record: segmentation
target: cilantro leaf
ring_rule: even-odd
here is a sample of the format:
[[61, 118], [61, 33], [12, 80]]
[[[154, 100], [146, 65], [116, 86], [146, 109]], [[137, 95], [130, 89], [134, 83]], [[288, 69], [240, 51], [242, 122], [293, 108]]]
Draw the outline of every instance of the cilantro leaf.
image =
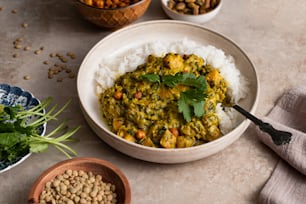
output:
[[197, 89], [190, 89], [188, 90], [187, 90], [183, 92], [182, 93], [191, 100], [194, 101], [203, 101], [207, 98], [207, 94], [204, 94], [206, 93]]
[[164, 84], [169, 87], [173, 88], [174, 87], [183, 80], [184, 76], [183, 74], [179, 73], [175, 74], [177, 75], [166, 75], [162, 77], [162, 80], [163, 84]]
[[[180, 113], [183, 113], [184, 119], [188, 122], [192, 121], [191, 120], [192, 115], [193, 113], [196, 117], [200, 117], [204, 115], [205, 114], [204, 107], [206, 96], [207, 95], [203, 93], [198, 91], [198, 90], [191, 89], [180, 93], [180, 97], [178, 102], [179, 110]], [[193, 112], [191, 108], [191, 106], [193, 108]]]
[[160, 76], [157, 74], [147, 74], [140, 76], [140, 79], [144, 79], [149, 81], [150, 82], [155, 83], [157, 83], [155, 82], [160, 83]]
[[[61, 113], [68, 105], [70, 101], [65, 104], [61, 109], [57, 109], [57, 103], [46, 112], [42, 111], [51, 103], [52, 99], [50, 97], [41, 102], [41, 103], [26, 110], [22, 107], [18, 105], [14, 106], [8, 106], [0, 105], [0, 116], [2, 120], [0, 120], [0, 164], [10, 163], [13, 162], [29, 152], [43, 152], [51, 145], [58, 149], [68, 157], [71, 158], [71, 155], [76, 155], [75, 151], [64, 143], [66, 142], [73, 141], [70, 137], [80, 128], [80, 126], [67, 131], [66, 123], [64, 122], [59, 125], [45, 136], [38, 135], [37, 128], [47, 122], [53, 120], [57, 120], [57, 115]], [[27, 121], [28, 118], [32, 118], [32, 120]], [[0, 170], [4, 167], [0, 165]]]
[[180, 84], [187, 86], [193, 87], [201, 91], [202, 91], [206, 90], [207, 86], [207, 84], [206, 79], [202, 76], [197, 77], [192, 73], [187, 73], [183, 75], [183, 79]]
[[203, 101], [200, 101], [192, 103], [193, 109], [194, 107], [194, 112], [195, 116], [199, 118], [200, 117], [204, 115], [205, 113], [204, 106], [205, 102]]
[[186, 95], [181, 95], [178, 101], [178, 108], [179, 112], [183, 114], [184, 119], [188, 122], [192, 121], [191, 120], [191, 109], [188, 103], [188, 98], [184, 96]]
[[46, 143], [31, 143], [29, 144], [30, 152], [36, 153], [45, 152], [48, 148], [48, 144]]

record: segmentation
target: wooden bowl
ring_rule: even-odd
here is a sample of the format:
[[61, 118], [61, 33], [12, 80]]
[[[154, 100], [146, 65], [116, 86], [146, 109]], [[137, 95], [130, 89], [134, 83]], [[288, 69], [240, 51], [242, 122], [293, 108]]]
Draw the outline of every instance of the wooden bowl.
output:
[[146, 11], [148, 8], [151, 1], [152, 0], [142, 0], [138, 2], [125, 7], [113, 9], [107, 9], [99, 8], [87, 5], [83, 3], [78, 0], [76, 0], [76, 6], [81, 15], [87, 20], [98, 26], [103, 28], [114, 29], [120, 28], [129, 24], [141, 17]]
[[94, 158], [84, 157], [76, 158], [63, 161], [56, 164], [48, 169], [42, 173], [34, 183], [30, 191], [28, 199], [29, 204], [39, 204], [39, 197], [43, 190], [47, 182], [52, 180], [58, 175], [62, 174], [67, 170], [82, 170], [86, 172], [90, 171], [95, 175], [101, 175], [103, 182], [111, 183], [116, 186], [117, 203], [127, 204], [131, 204], [131, 191], [129, 183], [125, 175], [115, 166], [110, 162]]

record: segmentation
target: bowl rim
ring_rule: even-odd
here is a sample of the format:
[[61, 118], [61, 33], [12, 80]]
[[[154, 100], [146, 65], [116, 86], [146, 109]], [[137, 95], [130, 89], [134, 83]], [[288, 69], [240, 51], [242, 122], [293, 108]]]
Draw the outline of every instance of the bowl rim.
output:
[[144, 150], [148, 150], [154, 152], [172, 153], [179, 152], [188, 152], [192, 150], [202, 149], [203, 147], [210, 148], [217, 144], [222, 142], [227, 139], [226, 135], [232, 133], [239, 128], [243, 128], [245, 126], [245, 130], [250, 123], [247, 119], [243, 119], [235, 128], [225, 135], [217, 139], [210, 142], [195, 146], [184, 148], [176, 148], [172, 149], [158, 148], [149, 147], [139, 144], [131, 142], [119, 137], [108, 129], [101, 127], [90, 115], [87, 111], [84, 105], [84, 100], [86, 99], [81, 98], [80, 87], [82, 82], [80, 78], [81, 78], [80, 71], [82, 71], [82, 67], [87, 63], [88, 59], [92, 54], [100, 45], [114, 36], [119, 35], [125, 32], [130, 29], [142, 28], [142, 27], [147, 25], [162, 24], [177, 24], [181, 25], [194, 26], [198, 28], [203, 29], [212, 33], [224, 39], [230, 43], [239, 50], [251, 66], [254, 73], [255, 73], [256, 91], [252, 104], [249, 111], [254, 114], [259, 100], [260, 84], [257, 71], [254, 65], [244, 50], [236, 43], [232, 40], [224, 35], [213, 30], [209, 29], [202, 25], [195, 23], [186, 21], [176, 20], [171, 20], [154, 20], [138, 23], [121, 29], [103, 38], [94, 45], [89, 51], [81, 63], [77, 79], [77, 88], [78, 96], [82, 110], [93, 123], [96, 126], [113, 137], [118, 141], [120, 141], [130, 146]]
[[185, 14], [179, 13], [171, 9], [167, 6], [167, 2], [170, 0], [161, 0], [162, 7], [173, 14], [177, 15], [181, 17], [195, 18], [200, 17], [206, 16], [214, 13], [219, 11], [221, 8], [223, 4], [223, 0], [219, 0], [219, 2], [216, 7], [208, 12], [201, 14], [194, 15], [192, 14]]
[[[49, 175], [52, 175], [52, 172], [57, 169], [64, 167], [65, 170], [69, 169], [69, 166], [84, 163], [89, 163], [101, 165], [109, 169], [113, 172], [119, 177], [123, 184], [123, 186], [125, 193], [125, 204], [130, 204], [131, 202], [131, 189], [130, 184], [127, 178], [123, 172], [115, 165], [109, 161], [92, 157], [75, 157], [77, 158], [67, 159], [59, 162], [51, 166], [42, 172], [33, 184], [28, 195], [28, 200], [30, 204], [34, 199], [34, 195], [36, 191], [37, 193], [37, 187], [42, 183], [40, 182], [47, 183], [43, 180]], [[60, 174], [54, 174], [53, 177], [54, 177]], [[103, 179], [103, 174], [102, 177]], [[44, 183], [43, 186], [45, 185]], [[40, 191], [39, 194], [41, 193]]]
[[79, 0], [74, 0], [77, 2], [75, 3], [80, 3], [80, 4], [92, 9], [94, 9], [102, 11], [115, 11], [131, 8], [135, 6], [139, 6], [138, 5], [143, 3], [147, 1], [149, 2], [152, 0], [141, 0], [137, 2], [123, 7], [115, 8], [100, 8], [93, 6], [88, 5], [85, 3]]

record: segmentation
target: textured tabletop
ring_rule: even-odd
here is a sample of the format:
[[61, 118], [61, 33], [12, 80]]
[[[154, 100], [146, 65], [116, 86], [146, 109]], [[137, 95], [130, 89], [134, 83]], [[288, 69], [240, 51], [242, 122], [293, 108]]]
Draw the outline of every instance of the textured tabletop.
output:
[[[84, 20], [75, 9], [72, 0], [51, 0], [47, 1], [29, 0], [0, 0], [0, 82], [18, 86], [30, 91], [39, 98], [45, 98], [51, 95], [57, 103], [63, 104], [72, 97], [73, 100], [69, 108], [59, 118], [68, 118], [71, 126], [82, 125], [82, 129], [75, 136], [82, 141], [70, 145], [78, 151], [78, 156], [89, 156], [107, 160], [118, 166], [126, 175], [131, 185], [133, 204], [167, 204], [174, 203], [178, 204], [193, 203], [240, 204], [257, 203], [258, 194], [271, 174], [278, 160], [277, 156], [269, 149], [257, 140], [254, 129], [251, 125], [239, 140], [221, 152], [205, 159], [184, 164], [168, 165], [155, 164], [137, 160], [124, 155], [111, 148], [95, 135], [86, 123], [80, 111], [76, 88], [76, 74], [83, 59], [92, 46], [111, 32], [98, 28]], [[256, 67], [259, 76], [260, 88], [259, 104], [255, 114], [260, 117], [268, 113], [278, 98], [285, 91], [306, 82], [306, 2], [301, 0], [293, 2], [281, 0], [270, 1], [240, 0], [224, 0], [223, 6], [219, 14], [211, 21], [202, 25], [208, 28], [220, 33], [232, 40], [244, 50]], [[0, 204], [9, 204], [26, 203], [28, 194], [32, 184], [35, 180], [44, 170], [58, 162], [67, 158], [53, 148], [49, 148], [47, 152], [33, 155], [20, 165], [0, 175]], [[55, 64], [57, 59], [49, 56], [53, 53], [66, 54], [68, 51], [76, 55], [75, 59], [69, 58], [66, 64], [70, 71], [49, 79], [47, 60]], [[135, 22], [162, 19], [167, 19], [158, 0], [153, 0], [146, 14]], [[18, 49], [14, 48], [15, 44], [23, 45]], [[17, 38], [22, 38], [22, 42], [16, 43]]]

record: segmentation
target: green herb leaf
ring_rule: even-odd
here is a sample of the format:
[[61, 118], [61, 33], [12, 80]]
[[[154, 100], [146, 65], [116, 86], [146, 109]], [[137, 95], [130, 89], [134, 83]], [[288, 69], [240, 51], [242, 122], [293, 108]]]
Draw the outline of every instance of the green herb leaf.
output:
[[178, 83], [182, 82], [183, 78], [184, 80], [183, 74], [179, 73], [175, 74], [177, 75], [167, 75], [162, 77], [162, 80], [163, 84], [164, 84], [169, 87], [173, 88], [173, 87], [177, 86]]
[[30, 152], [34, 153], [38, 153], [45, 152], [48, 148], [48, 144], [46, 143], [40, 144], [42, 143], [31, 143], [30, 145], [29, 143], [30, 151]]
[[187, 73], [183, 75], [183, 79], [180, 84], [191, 87], [193, 87], [200, 91], [205, 91], [207, 87], [207, 83], [205, 78], [202, 76], [197, 77], [192, 73]]
[[[204, 115], [205, 114], [204, 107], [206, 96], [207, 95], [194, 89], [191, 89], [180, 93], [180, 98], [178, 102], [179, 110], [180, 113], [183, 113], [184, 119], [188, 122], [190, 122], [193, 114], [197, 117], [200, 117]], [[193, 107], [193, 112], [192, 110]]]
[[4, 111], [8, 114], [10, 119], [12, 119], [16, 118], [17, 115], [19, 111], [21, 111], [23, 108], [21, 106], [17, 105], [18, 106], [4, 107]]
[[12, 132], [8, 133], [0, 133], [0, 147], [5, 148], [10, 148], [17, 144], [20, 140], [20, 139], [22, 136], [23, 135], [18, 132]]
[[193, 109], [194, 107], [194, 112], [195, 116], [199, 118], [200, 117], [202, 117], [205, 113], [204, 107], [205, 103], [204, 101], [197, 101], [199, 102], [192, 103]]
[[178, 101], [178, 108], [179, 112], [183, 114], [184, 119], [188, 122], [192, 121], [191, 120], [191, 109], [188, 103], [188, 98], [187, 98], [183, 95], [182, 94]]
[[144, 79], [149, 81], [150, 82], [155, 83], [157, 83], [155, 82], [160, 83], [160, 76], [156, 74], [147, 74], [140, 76], [140, 79]]

